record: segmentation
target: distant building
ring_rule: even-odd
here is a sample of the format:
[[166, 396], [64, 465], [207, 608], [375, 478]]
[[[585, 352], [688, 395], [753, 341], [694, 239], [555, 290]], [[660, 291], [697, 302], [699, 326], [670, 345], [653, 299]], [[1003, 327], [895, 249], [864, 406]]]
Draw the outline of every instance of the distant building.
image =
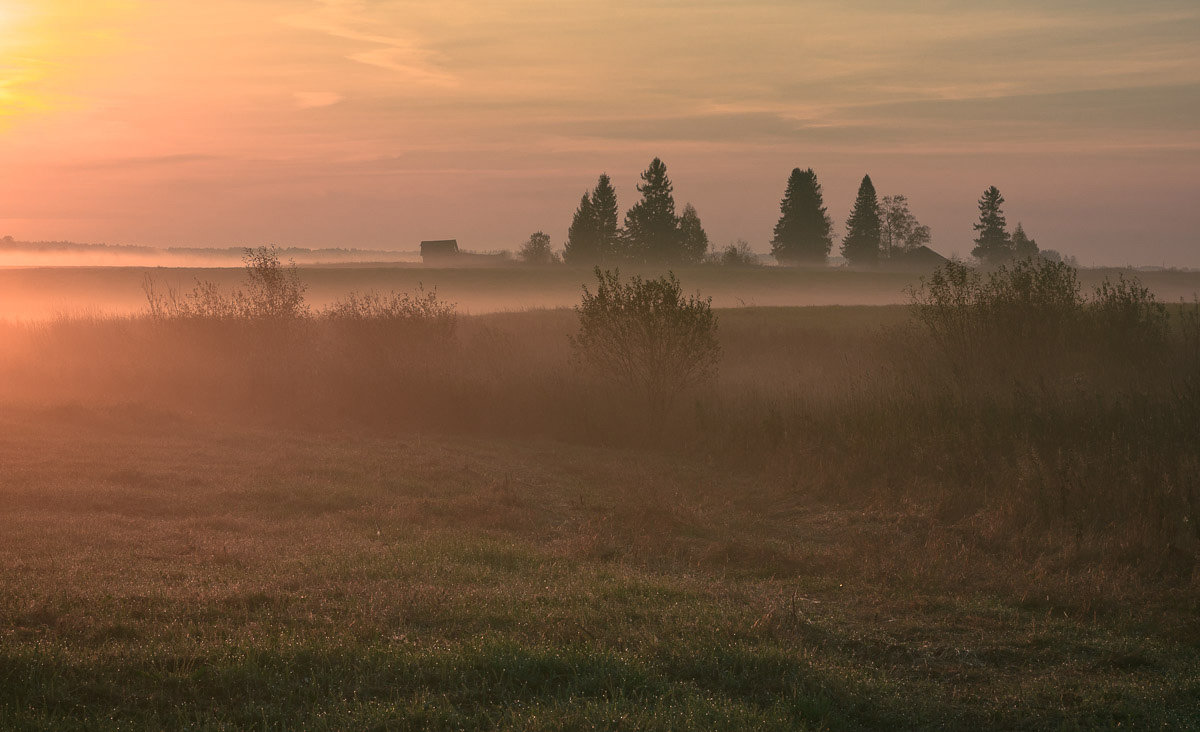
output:
[[910, 250], [894, 251], [888, 259], [884, 260], [889, 267], [901, 269], [933, 269], [948, 261], [947, 258], [926, 246], [920, 246]]
[[423, 262], [427, 263], [446, 260], [454, 258], [458, 256], [460, 252], [457, 241], [454, 238], [449, 240], [436, 240], [422, 241], [420, 244], [420, 251]]

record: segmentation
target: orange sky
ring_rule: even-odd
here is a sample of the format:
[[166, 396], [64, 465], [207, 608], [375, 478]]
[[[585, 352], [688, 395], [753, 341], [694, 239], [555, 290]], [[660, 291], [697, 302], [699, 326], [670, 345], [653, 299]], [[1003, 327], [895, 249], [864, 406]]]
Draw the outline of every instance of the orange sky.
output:
[[1040, 243], [1097, 263], [1200, 265], [1200, 207], [1193, 202], [1200, 152], [1200, 4], [1186, 2], [807, 2], [793, 0], [668, 2], [309, 0], [0, 0], [0, 236], [161, 245], [258, 244], [411, 248], [422, 238], [456, 236], [469, 249], [510, 248], [535, 229], [546, 229], [560, 245], [579, 197], [602, 169], [615, 177], [623, 208], [630, 206], [638, 173], [655, 154], [667, 161], [680, 203], [693, 201], [715, 243], [744, 238], [765, 251], [786, 177], [794, 166], [815, 167], [840, 230], [861, 175], [869, 171], [881, 193], [907, 193], [918, 216], [933, 227], [935, 249], [967, 253], [977, 197], [992, 183], [1005, 192], [1011, 224], [1020, 219]]

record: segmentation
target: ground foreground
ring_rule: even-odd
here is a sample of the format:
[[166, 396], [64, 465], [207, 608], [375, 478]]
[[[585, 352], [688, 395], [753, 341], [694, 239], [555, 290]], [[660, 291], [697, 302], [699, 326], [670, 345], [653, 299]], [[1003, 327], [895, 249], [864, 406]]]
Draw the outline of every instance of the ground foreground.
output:
[[1016, 574], [960, 541], [951, 527], [912, 514], [832, 507], [797, 496], [783, 499], [755, 483], [681, 457], [547, 442], [403, 435], [303, 434], [224, 425], [134, 408], [5, 409], [0, 415], [0, 709], [0, 729], [408, 729], [740, 729], [1197, 727], [1200, 723], [1200, 627], [1193, 588], [1146, 590], [1097, 574], [1033, 562]]

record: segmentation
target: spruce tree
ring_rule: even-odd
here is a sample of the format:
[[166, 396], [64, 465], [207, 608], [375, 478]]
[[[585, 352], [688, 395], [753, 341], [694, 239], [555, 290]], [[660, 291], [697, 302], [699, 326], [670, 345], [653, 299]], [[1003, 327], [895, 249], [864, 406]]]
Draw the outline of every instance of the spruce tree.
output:
[[680, 239], [672, 192], [673, 187], [667, 175], [665, 164], [658, 158], [654, 158], [647, 169], [641, 176], [643, 182], [636, 187], [643, 198], [627, 212], [625, 219], [626, 243], [630, 257], [637, 261], [667, 263], [680, 261]]
[[602, 253], [599, 246], [599, 232], [596, 214], [589, 194], [585, 193], [582, 197], [580, 204], [576, 211], [568, 233], [568, 239], [564, 247], [563, 257], [566, 262], [572, 264], [594, 264], [600, 261]]
[[842, 254], [851, 264], [858, 265], [873, 266], [878, 262], [880, 254], [881, 232], [881, 211], [875, 188], [868, 174], [862, 180], [853, 209], [847, 221], [847, 232], [841, 247]]
[[1039, 252], [1039, 248], [1035, 240], [1028, 237], [1019, 221], [1012, 235], [1011, 239], [1014, 257], [1018, 259], [1026, 259], [1038, 256]]
[[678, 224], [681, 247], [682, 261], [686, 263], [697, 263], [703, 260], [708, 250], [709, 240], [696, 210], [692, 204], [688, 203], [685, 207]]
[[832, 223], [823, 204], [821, 187], [812, 168], [804, 171], [796, 168], [791, 173], [780, 208], [781, 216], [774, 229], [771, 253], [781, 264], [812, 263], [824, 263], [832, 246]]
[[978, 203], [980, 215], [979, 220], [973, 227], [979, 233], [975, 241], [976, 245], [971, 254], [987, 263], [997, 263], [1013, 258], [1012, 243], [1006, 230], [1006, 220], [1001, 207], [1005, 200], [996, 186], [990, 186], [984, 193]]
[[591, 203], [596, 229], [597, 245], [601, 261], [612, 261], [620, 256], [621, 238], [618, 226], [619, 213], [617, 197], [609, 176], [602, 172], [591, 196]]

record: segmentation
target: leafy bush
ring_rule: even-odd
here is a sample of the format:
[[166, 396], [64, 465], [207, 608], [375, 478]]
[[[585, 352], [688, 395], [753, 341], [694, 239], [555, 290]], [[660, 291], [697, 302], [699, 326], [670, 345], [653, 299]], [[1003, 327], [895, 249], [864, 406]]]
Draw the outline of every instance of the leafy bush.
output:
[[711, 299], [682, 295], [679, 281], [672, 272], [653, 280], [636, 276], [623, 283], [618, 272], [597, 269], [595, 273], [598, 282], [594, 294], [584, 285], [582, 302], [577, 308], [580, 330], [569, 339], [577, 361], [587, 368], [644, 398], [653, 422], [665, 415], [682, 392], [715, 378], [720, 356], [720, 347], [716, 337], [717, 319], [711, 308]]
[[553, 251], [550, 236], [543, 232], [539, 231], [530, 235], [529, 239], [520, 247], [517, 256], [523, 263], [535, 265], [547, 265], [560, 263], [561, 259], [557, 253]]

